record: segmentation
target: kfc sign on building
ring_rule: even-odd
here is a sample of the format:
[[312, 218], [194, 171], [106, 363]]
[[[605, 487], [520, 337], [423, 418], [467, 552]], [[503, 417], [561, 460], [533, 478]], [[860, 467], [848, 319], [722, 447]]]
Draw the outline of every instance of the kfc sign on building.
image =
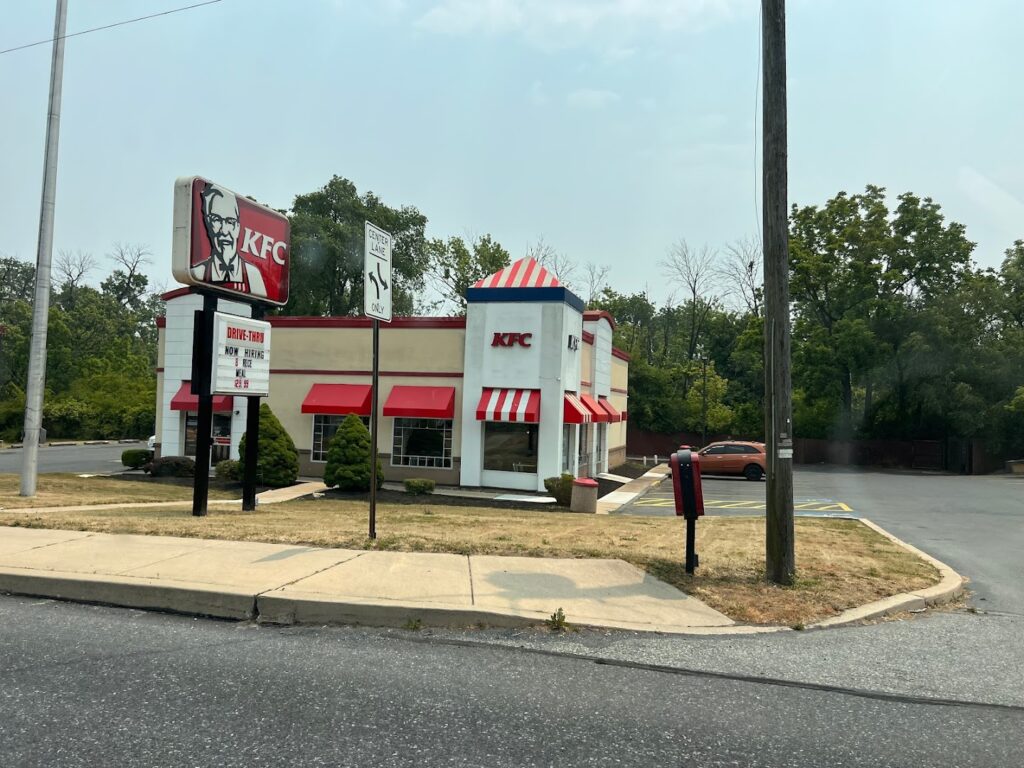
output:
[[178, 282], [227, 294], [237, 299], [280, 305], [287, 303], [289, 293], [290, 227], [287, 217], [201, 177], [182, 177], [175, 183], [172, 273]]

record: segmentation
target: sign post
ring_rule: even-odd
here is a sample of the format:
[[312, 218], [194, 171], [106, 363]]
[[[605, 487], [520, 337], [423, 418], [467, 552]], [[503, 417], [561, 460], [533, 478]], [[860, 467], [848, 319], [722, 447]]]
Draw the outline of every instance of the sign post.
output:
[[364, 269], [364, 314], [372, 319], [372, 385], [370, 427], [370, 459], [371, 467], [369, 517], [369, 538], [376, 539], [377, 453], [379, 382], [379, 325], [381, 321], [390, 323], [392, 318], [392, 235], [367, 221], [365, 225]]
[[[195, 312], [191, 390], [198, 400], [193, 516], [207, 515], [214, 394], [247, 398], [246, 432], [247, 451], [243, 477], [243, 510], [254, 511], [259, 437], [259, 398], [269, 395], [270, 349], [270, 325], [262, 319], [266, 305], [283, 306], [289, 299], [290, 229], [288, 217], [197, 175], [177, 179], [174, 192], [174, 232], [172, 246], [172, 271], [174, 278], [203, 296], [203, 310]], [[216, 311], [219, 295], [251, 306], [251, 318]]]

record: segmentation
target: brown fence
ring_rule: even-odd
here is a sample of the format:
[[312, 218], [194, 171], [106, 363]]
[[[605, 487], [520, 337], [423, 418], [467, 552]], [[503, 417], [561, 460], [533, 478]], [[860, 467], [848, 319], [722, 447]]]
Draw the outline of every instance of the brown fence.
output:
[[[987, 451], [984, 441], [953, 439], [941, 441], [858, 440], [840, 441], [797, 437], [794, 441], [794, 462], [798, 464], [827, 464], [849, 466], [872, 466], [944, 471], [966, 474], [982, 474], [1000, 469], [1004, 463], [1002, 457]], [[665, 456], [674, 451], [682, 444], [701, 446], [701, 434], [692, 432], [662, 433], [645, 432], [635, 428], [630, 424], [627, 429], [627, 451], [630, 456]], [[748, 439], [737, 435], [708, 434], [708, 442], [732, 439]]]

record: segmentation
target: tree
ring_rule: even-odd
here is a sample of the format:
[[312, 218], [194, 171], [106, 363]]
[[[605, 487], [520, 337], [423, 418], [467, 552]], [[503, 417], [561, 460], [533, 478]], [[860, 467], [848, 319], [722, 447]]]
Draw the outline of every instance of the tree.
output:
[[461, 237], [451, 237], [446, 241], [434, 240], [429, 243], [430, 259], [429, 273], [437, 290], [449, 306], [460, 315], [465, 313], [467, 289], [476, 282], [508, 266], [510, 262], [510, 254], [487, 233], [473, 241], [470, 249]]
[[745, 238], [735, 241], [726, 247], [725, 256], [718, 268], [719, 281], [726, 286], [726, 292], [735, 299], [744, 310], [750, 314], [757, 316], [761, 314], [763, 301], [763, 254], [760, 246], [751, 239]]
[[577, 262], [569, 256], [558, 251], [540, 236], [536, 243], [527, 246], [526, 257], [535, 259], [539, 263], [555, 275], [561, 285], [575, 292], [576, 271], [578, 267]]
[[[350, 413], [337, 430], [329, 443], [324, 478], [325, 484], [330, 487], [336, 487], [344, 491], [369, 491], [371, 480], [371, 466], [370, 462], [371, 438], [368, 429], [356, 415]], [[378, 488], [383, 484], [383, 470], [379, 459], [377, 465]]]
[[717, 308], [719, 304], [718, 298], [715, 294], [717, 277], [715, 266], [716, 253], [707, 246], [697, 249], [690, 247], [685, 240], [680, 240], [670, 250], [666, 258], [661, 264], [667, 275], [667, 279], [672, 282], [683, 295], [685, 311], [688, 317], [686, 352], [686, 360], [693, 360], [709, 314], [713, 308]]
[[9, 302], [20, 301], [31, 301], [33, 296], [35, 280], [35, 265], [4, 255], [0, 260], [0, 309]]
[[339, 316], [361, 314], [363, 302], [363, 275], [365, 222], [369, 221], [392, 234], [393, 308], [396, 315], [412, 314], [416, 306], [416, 298], [422, 291], [430, 254], [425, 234], [427, 218], [412, 206], [390, 207], [370, 191], [360, 196], [353, 182], [335, 175], [325, 186], [318, 190], [295, 198], [290, 216], [292, 242], [290, 299], [283, 313], [293, 315]]
[[[272, 411], [267, 403], [261, 403], [259, 413], [259, 429], [257, 467], [257, 482], [272, 487], [282, 487], [294, 484], [297, 479], [299, 470], [298, 453], [292, 439]], [[239, 446], [240, 465], [244, 466], [245, 462], [247, 434], [242, 436]]]

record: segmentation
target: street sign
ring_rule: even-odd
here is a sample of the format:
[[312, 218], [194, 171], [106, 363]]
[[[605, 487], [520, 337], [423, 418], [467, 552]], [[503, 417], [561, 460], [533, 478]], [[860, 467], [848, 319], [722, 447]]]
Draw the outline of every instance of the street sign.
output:
[[392, 322], [392, 297], [393, 289], [391, 264], [393, 239], [391, 234], [366, 221], [365, 228], [364, 272], [364, 314], [368, 317], [385, 322]]
[[174, 196], [174, 233], [172, 243], [172, 274], [178, 282], [247, 302], [264, 302], [280, 306], [287, 303], [289, 294], [290, 226], [288, 217], [201, 177], [183, 177], [176, 180]]
[[211, 393], [224, 395], [269, 396], [271, 326], [268, 322], [217, 312], [214, 319], [214, 332]]

